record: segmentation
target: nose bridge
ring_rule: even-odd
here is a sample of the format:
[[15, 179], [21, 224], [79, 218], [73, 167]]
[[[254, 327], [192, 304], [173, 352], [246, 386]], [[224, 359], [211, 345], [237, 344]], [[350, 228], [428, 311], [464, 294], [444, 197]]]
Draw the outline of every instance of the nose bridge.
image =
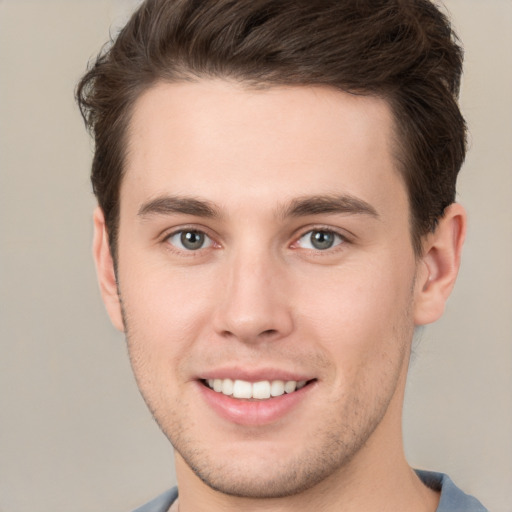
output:
[[292, 316], [285, 285], [286, 280], [284, 264], [277, 256], [273, 254], [270, 247], [252, 246], [233, 250], [227, 259], [226, 281], [222, 285], [222, 300], [219, 301], [216, 318], [216, 331], [224, 336], [232, 336], [244, 342], [254, 342], [261, 339], [277, 338], [287, 336], [293, 328]]

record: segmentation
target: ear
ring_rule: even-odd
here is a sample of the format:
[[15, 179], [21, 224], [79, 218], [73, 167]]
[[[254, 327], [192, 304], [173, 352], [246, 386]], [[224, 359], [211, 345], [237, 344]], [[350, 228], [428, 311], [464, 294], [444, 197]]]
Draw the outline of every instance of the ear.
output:
[[463, 207], [456, 202], [447, 207], [443, 216], [434, 232], [425, 237], [423, 247], [424, 251], [418, 266], [415, 287], [415, 294], [414, 317], [416, 325], [422, 325], [434, 322], [442, 316], [446, 302], [454, 286], [460, 265], [461, 253], [466, 231], [466, 213]]
[[124, 326], [121, 306], [112, 256], [110, 250], [108, 234], [102, 209], [98, 206], [94, 212], [93, 216], [94, 226], [93, 252], [100, 289], [103, 300], [110, 318], [114, 326], [119, 330], [124, 332]]

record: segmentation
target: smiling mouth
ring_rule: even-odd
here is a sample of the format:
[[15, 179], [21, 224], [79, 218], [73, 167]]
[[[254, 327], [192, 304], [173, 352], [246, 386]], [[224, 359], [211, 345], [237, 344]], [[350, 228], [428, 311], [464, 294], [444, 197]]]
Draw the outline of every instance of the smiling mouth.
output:
[[308, 381], [287, 381], [279, 380], [251, 382], [242, 380], [222, 379], [208, 379], [201, 382], [215, 392], [238, 399], [253, 400], [265, 400], [296, 392], [313, 382], [315, 379]]

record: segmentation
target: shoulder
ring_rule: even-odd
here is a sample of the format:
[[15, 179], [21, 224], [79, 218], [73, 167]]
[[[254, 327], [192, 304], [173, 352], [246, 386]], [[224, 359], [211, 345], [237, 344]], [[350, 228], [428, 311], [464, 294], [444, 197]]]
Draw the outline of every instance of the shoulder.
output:
[[160, 495], [151, 501], [133, 511], [134, 512], [167, 512], [170, 506], [171, 506], [178, 496], [178, 491], [177, 486], [171, 489]]
[[424, 471], [420, 470], [416, 470], [416, 472], [425, 485], [433, 489], [441, 492], [440, 502], [436, 512], [488, 512], [488, 510], [475, 498], [465, 493], [459, 488], [454, 483], [446, 474]]
[[[416, 472], [425, 485], [433, 489], [441, 492], [440, 502], [436, 512], [488, 512], [488, 510], [475, 498], [465, 493], [459, 488], [454, 483], [446, 474], [417, 470]], [[176, 486], [143, 506], [136, 509], [132, 512], [167, 512], [170, 507], [178, 496], [178, 491]]]

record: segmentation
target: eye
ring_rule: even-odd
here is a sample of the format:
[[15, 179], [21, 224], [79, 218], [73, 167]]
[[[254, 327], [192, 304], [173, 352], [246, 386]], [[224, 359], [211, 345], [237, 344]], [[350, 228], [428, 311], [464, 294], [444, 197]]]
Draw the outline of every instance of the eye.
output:
[[190, 251], [195, 251], [209, 247], [212, 245], [212, 241], [204, 232], [193, 230], [181, 230], [170, 235], [167, 240], [170, 244], [181, 250]]
[[312, 230], [302, 235], [298, 241], [298, 245], [303, 248], [324, 251], [322, 250], [327, 250], [340, 244], [345, 241], [342, 236], [332, 231], [319, 229], [320, 230]]

